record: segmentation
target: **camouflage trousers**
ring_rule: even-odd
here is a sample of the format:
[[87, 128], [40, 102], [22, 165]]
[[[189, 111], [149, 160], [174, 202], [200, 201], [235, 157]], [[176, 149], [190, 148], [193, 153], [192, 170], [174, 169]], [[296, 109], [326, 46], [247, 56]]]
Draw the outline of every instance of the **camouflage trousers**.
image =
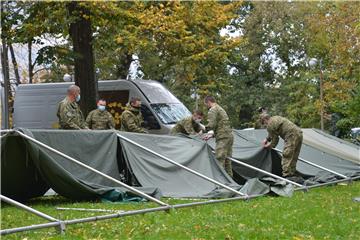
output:
[[233, 140], [233, 136], [231, 135], [232, 136], [228, 138], [224, 138], [217, 140], [216, 139], [216, 143], [215, 154], [216, 158], [228, 174], [229, 175], [232, 177], [233, 175], [232, 169], [231, 160], [227, 159], [227, 158], [232, 156], [232, 150]]
[[294, 175], [296, 171], [296, 166], [299, 155], [301, 149], [303, 138], [302, 132], [297, 132], [299, 133], [292, 133], [287, 136], [285, 140], [285, 143], [282, 156], [282, 166], [283, 176], [285, 177]]

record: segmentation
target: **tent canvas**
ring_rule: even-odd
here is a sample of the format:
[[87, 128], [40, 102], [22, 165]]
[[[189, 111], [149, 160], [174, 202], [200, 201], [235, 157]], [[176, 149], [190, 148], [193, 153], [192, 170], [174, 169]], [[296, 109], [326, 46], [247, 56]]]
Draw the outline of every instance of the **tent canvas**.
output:
[[[319, 165], [347, 176], [355, 176], [360, 175], [360, 150], [358, 146], [346, 142], [342, 140], [326, 134], [318, 130], [310, 129], [303, 129], [303, 138], [304, 138], [300, 154], [300, 157]], [[261, 141], [267, 136], [267, 132], [264, 128], [259, 130], [235, 130], [234, 134], [238, 136], [240, 140], [234, 144], [234, 150], [237, 146], [241, 146], [246, 141], [249, 145], [260, 146]], [[322, 170], [299, 161], [297, 163], [297, 170], [304, 175], [315, 176], [322, 173]], [[281, 138], [277, 147], [278, 149], [282, 149], [284, 145], [283, 141]], [[279, 158], [279, 156], [273, 158], [273, 163], [276, 162], [275, 158]], [[235, 158], [244, 156], [234, 156]], [[274, 156], [274, 151], [271, 155]]]

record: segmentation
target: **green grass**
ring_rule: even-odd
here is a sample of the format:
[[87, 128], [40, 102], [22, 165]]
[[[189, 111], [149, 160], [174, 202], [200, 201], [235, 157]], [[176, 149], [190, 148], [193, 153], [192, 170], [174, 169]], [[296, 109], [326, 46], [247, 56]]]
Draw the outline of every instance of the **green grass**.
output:
[[[297, 191], [292, 198], [272, 197], [263, 197], [246, 201], [238, 201], [173, 210], [169, 213], [159, 212], [113, 219], [95, 222], [71, 225], [67, 226], [65, 235], [59, 235], [54, 228], [12, 234], [3, 236], [3, 239], [291, 239], [295, 240], [304, 239], [360, 239], [360, 203], [351, 200], [355, 197], [360, 197], [360, 181], [347, 186], [343, 185], [313, 189], [306, 193]], [[71, 219], [99, 215], [104, 213], [95, 213], [71, 211], [58, 211], [55, 207], [95, 208], [125, 210], [155, 207], [153, 203], [128, 203], [72, 202], [60, 197], [46, 197], [30, 201], [28, 205], [57, 218], [64, 219]], [[1, 210], [1, 229], [46, 222], [43, 219], [10, 206], [3, 203]], [[172, 204], [190, 202], [179, 200], [166, 200]]]

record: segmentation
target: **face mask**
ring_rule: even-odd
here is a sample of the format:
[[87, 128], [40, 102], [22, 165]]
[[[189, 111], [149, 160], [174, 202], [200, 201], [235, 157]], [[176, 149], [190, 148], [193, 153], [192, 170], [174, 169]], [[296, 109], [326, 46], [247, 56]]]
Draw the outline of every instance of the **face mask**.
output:
[[81, 97], [80, 98], [80, 94], [76, 96], [76, 102], [79, 102]]
[[107, 108], [105, 106], [101, 105], [99, 105], [98, 108], [100, 111], [103, 111]]
[[200, 122], [201, 124], [201, 119], [198, 119], [194, 120], [194, 121], [199, 124]]

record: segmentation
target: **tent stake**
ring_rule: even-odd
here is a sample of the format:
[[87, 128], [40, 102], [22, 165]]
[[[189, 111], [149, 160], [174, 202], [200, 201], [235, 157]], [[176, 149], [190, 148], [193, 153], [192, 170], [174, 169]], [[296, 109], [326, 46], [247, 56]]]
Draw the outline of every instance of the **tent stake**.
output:
[[176, 162], [156, 152], [137, 143], [117, 133], [118, 137], [152, 154], [159, 157], [160, 158], [175, 165], [204, 179], [215, 184], [224, 188], [238, 195], [244, 196], [248, 196], [249, 195], [240, 192], [215, 180], [208, 177], [183, 165]]
[[104, 177], [116, 183], [134, 193], [154, 202], [158, 203], [160, 205], [165, 206], [168, 208], [172, 208], [169, 205], [161, 201], [130, 186], [122, 182], [103, 173], [67, 155], [53, 148], [48, 146], [41, 142], [31, 137], [30, 137], [23, 133], [17, 130], [13, 131], [17, 133], [27, 139], [59, 155], [83, 167]]
[[[311, 162], [304, 159], [300, 157], [298, 157], [299, 160], [312, 166], [326, 171], [334, 174], [348, 180], [350, 180], [352, 179], [344, 175], [329, 169], [324, 167]], [[282, 154], [284, 153], [280, 150], [276, 148], [273, 148], [273, 149], [281, 154]]]
[[287, 179], [276, 175], [261, 169], [248, 164], [235, 159], [229, 157], [228, 159], [234, 162], [249, 168], [262, 173], [275, 178], [278, 179], [282, 180], [293, 185], [297, 186], [301, 188], [304, 188], [304, 186], [302, 185]]

